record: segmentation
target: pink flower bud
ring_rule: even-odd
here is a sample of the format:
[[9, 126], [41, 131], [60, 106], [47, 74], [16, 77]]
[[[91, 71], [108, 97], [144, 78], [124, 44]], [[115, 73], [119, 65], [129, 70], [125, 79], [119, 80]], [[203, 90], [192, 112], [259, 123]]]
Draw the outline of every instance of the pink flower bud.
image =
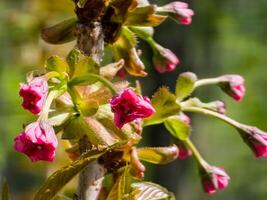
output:
[[179, 150], [178, 154], [178, 158], [181, 159], [186, 159], [191, 156], [192, 156], [192, 151], [185, 146], [187, 145], [183, 144], [185, 143], [179, 140], [178, 139], [175, 143], [177, 146]]
[[243, 77], [242, 77], [238, 75], [225, 75], [220, 77], [220, 81], [219, 85], [223, 91], [229, 95], [230, 96], [237, 101], [241, 101], [243, 98], [245, 94], [245, 90], [244, 81]]
[[35, 78], [32, 80], [27, 84], [22, 84], [20, 88], [19, 95], [23, 98], [23, 102], [22, 104], [23, 108], [28, 110], [34, 114], [36, 114], [40, 113], [41, 110], [48, 93], [48, 86], [47, 82], [44, 78], [38, 77], [39, 78]]
[[207, 108], [211, 110], [213, 110], [221, 114], [225, 114], [226, 112], [226, 106], [224, 102], [220, 101], [212, 101], [214, 102], [207, 103]]
[[194, 15], [194, 11], [188, 8], [188, 4], [183, 2], [177, 1], [173, 2], [172, 2], [162, 7], [161, 10], [166, 12], [170, 14], [170, 16], [174, 18], [181, 24], [186, 25], [190, 25], [192, 21], [192, 16]]
[[40, 160], [49, 161], [53, 161], [53, 160], [55, 156], [55, 151], [57, 147], [58, 143], [55, 133], [53, 129], [50, 125], [45, 122], [41, 121], [37, 121], [30, 124], [26, 127], [24, 131], [19, 134], [15, 139], [14, 141], [15, 141], [14, 147], [16, 151], [26, 154], [31, 160], [33, 162]]
[[201, 169], [201, 175], [202, 185], [205, 193], [212, 194], [216, 192], [217, 190], [221, 190], [227, 187], [230, 178], [222, 168], [211, 166], [207, 165], [209, 166], [205, 166], [205, 168]]
[[177, 64], [179, 64], [179, 60], [175, 54], [171, 51], [170, 50], [163, 47], [157, 44], [158, 45], [155, 45], [153, 57], [153, 62], [156, 69], [159, 73], [163, 73], [168, 72], [175, 70]]
[[111, 107], [114, 113], [114, 121], [117, 127], [120, 128], [125, 124], [139, 118], [145, 118], [150, 116], [155, 113], [155, 110], [151, 104], [149, 98], [141, 96], [138, 96], [133, 90], [129, 89], [125, 89], [122, 93], [117, 96], [113, 97], [111, 101], [110, 100]]
[[267, 134], [261, 130], [255, 127], [251, 127], [249, 126], [242, 129], [239, 130], [239, 131], [241, 135], [244, 140], [252, 150], [254, 153], [256, 157], [266, 157], [267, 155]]

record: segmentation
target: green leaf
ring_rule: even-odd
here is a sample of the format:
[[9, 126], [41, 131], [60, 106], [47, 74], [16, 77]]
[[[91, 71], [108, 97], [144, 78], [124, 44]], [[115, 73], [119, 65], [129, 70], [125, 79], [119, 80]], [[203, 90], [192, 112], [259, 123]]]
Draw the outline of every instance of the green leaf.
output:
[[49, 43], [54, 44], [60, 44], [64, 43], [69, 42], [75, 39], [75, 35], [74, 34], [77, 20], [76, 18], [73, 18], [66, 20], [55, 25], [47, 28], [44, 28], [41, 33], [41, 35], [42, 39]]
[[68, 55], [66, 59], [67, 62], [69, 66], [70, 70], [70, 75], [72, 78], [73, 72], [74, 74], [75, 67], [78, 62], [81, 55], [81, 52], [77, 49], [75, 48], [71, 50]]
[[85, 74], [99, 74], [99, 70], [100, 66], [90, 57], [87, 57], [83, 59], [78, 62], [75, 67], [74, 73], [72, 77], [72, 78], [81, 76]]
[[55, 71], [61, 73], [69, 71], [69, 68], [68, 63], [58, 56], [52, 56], [46, 60], [45, 66], [46, 70], [51, 71]]
[[70, 120], [70, 122], [65, 125], [62, 136], [62, 139], [66, 139], [69, 140], [74, 139], [78, 139], [84, 135], [87, 134], [88, 130], [87, 124], [86, 123], [82, 117], [75, 117], [74, 119]]
[[130, 30], [134, 32], [137, 36], [144, 40], [146, 40], [151, 37], [153, 37], [154, 33], [154, 29], [151, 27], [143, 27], [133, 26], [129, 28], [131, 29]]
[[69, 118], [70, 118], [71, 114], [70, 112], [53, 112], [51, 117], [49, 117], [48, 122], [51, 126], [59, 126], [66, 122]]
[[190, 125], [184, 122], [178, 117], [174, 116], [169, 118], [164, 121], [164, 124], [168, 131], [175, 137], [181, 140], [186, 140], [189, 136], [191, 132], [191, 128]]
[[100, 152], [98, 151], [91, 151], [81, 156], [80, 158], [69, 165], [62, 168], [54, 173], [50, 176], [48, 178], [43, 185], [39, 190], [34, 197], [34, 200], [45, 200], [52, 199], [67, 183], [90, 163], [90, 162], [95, 160], [105, 153], [105, 151]]
[[178, 154], [178, 149], [176, 145], [172, 145], [174, 146], [166, 147], [149, 147], [141, 148], [137, 149], [139, 159], [141, 160], [155, 164], [165, 164], [169, 163], [173, 161], [177, 158]]
[[177, 80], [176, 85], [176, 96], [178, 100], [182, 100], [187, 97], [190, 96], [194, 89], [194, 85], [197, 80], [197, 78], [195, 74], [190, 72], [186, 72], [181, 74], [180, 75]]
[[9, 200], [9, 191], [7, 182], [5, 181], [2, 185], [2, 200]]
[[156, 6], [154, 5], [146, 5], [148, 6], [143, 6], [137, 7], [134, 11], [130, 12], [129, 13], [126, 18], [124, 24], [126, 26], [145, 26], [152, 27], [160, 25], [167, 17], [166, 16], [158, 15], [154, 14], [156, 13]]
[[130, 196], [132, 197], [128, 199], [135, 200], [175, 200], [175, 198], [173, 194], [163, 187], [157, 184], [149, 182], [141, 182], [137, 183], [133, 183], [132, 186], [133, 190]]
[[150, 117], [144, 120], [144, 126], [161, 123], [166, 119], [171, 116], [177, 114], [180, 110], [180, 106], [176, 101], [176, 96], [171, 93], [170, 93], [168, 89], [164, 87], [163, 87], [159, 89], [154, 95], [151, 102], [156, 111], [156, 113]]

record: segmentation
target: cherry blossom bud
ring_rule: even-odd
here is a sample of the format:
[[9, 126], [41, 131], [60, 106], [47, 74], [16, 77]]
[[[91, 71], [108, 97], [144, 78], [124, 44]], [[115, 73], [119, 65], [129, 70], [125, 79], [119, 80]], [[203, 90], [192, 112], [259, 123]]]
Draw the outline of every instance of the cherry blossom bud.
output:
[[164, 6], [159, 8], [159, 11], [163, 12], [168, 13], [170, 17], [174, 18], [176, 20], [181, 24], [186, 25], [190, 25], [192, 21], [192, 16], [194, 15], [194, 11], [188, 8], [188, 4], [183, 2], [177, 1], [164, 5]]
[[157, 44], [156, 44], [153, 49], [154, 51], [153, 58], [153, 62], [156, 69], [159, 73], [163, 73], [168, 72], [175, 70], [177, 64], [179, 64], [179, 60], [175, 54], [170, 50], [163, 47]]
[[191, 156], [192, 156], [192, 151], [186, 147], [185, 143], [183, 141], [179, 140], [175, 140], [175, 144], [176, 144], [179, 150], [178, 154], [178, 158], [181, 159], [186, 159]]
[[15, 141], [14, 147], [16, 151], [26, 154], [31, 160], [33, 162], [40, 160], [49, 161], [53, 161], [58, 143], [55, 133], [53, 129], [50, 125], [45, 122], [41, 121], [37, 121], [30, 124], [26, 127], [24, 131], [19, 134], [15, 139], [14, 141]]
[[221, 190], [227, 187], [230, 178], [222, 168], [215, 167], [213, 166], [208, 165], [200, 169], [200, 172], [203, 189], [205, 193], [212, 194], [216, 192], [217, 190]]
[[225, 114], [226, 112], [226, 106], [224, 102], [220, 101], [212, 101], [214, 102], [207, 103], [205, 107], [211, 110], [213, 110], [221, 114]]
[[111, 107], [114, 113], [114, 121], [116, 125], [118, 128], [122, 128], [124, 124], [128, 123], [140, 118], [145, 118], [150, 116], [155, 113], [155, 110], [151, 104], [151, 103], [148, 97], [145, 97], [137, 95], [133, 90], [129, 89], [125, 89], [122, 93], [117, 96], [113, 97], [111, 101], [110, 100]]
[[34, 114], [39, 114], [41, 110], [48, 93], [48, 86], [47, 82], [44, 78], [40, 77], [37, 77], [32, 80], [27, 84], [22, 84], [20, 88], [19, 95], [23, 98], [23, 102], [22, 104], [23, 108], [28, 110]]
[[239, 129], [239, 131], [241, 135], [244, 140], [252, 150], [254, 153], [256, 157], [266, 157], [267, 155], [267, 134], [261, 130], [255, 127], [246, 126], [243, 128]]
[[230, 96], [237, 101], [241, 101], [243, 98], [245, 94], [245, 90], [244, 81], [243, 77], [242, 77], [238, 75], [226, 75], [219, 77], [220, 81], [219, 86], [220, 86], [222, 90]]

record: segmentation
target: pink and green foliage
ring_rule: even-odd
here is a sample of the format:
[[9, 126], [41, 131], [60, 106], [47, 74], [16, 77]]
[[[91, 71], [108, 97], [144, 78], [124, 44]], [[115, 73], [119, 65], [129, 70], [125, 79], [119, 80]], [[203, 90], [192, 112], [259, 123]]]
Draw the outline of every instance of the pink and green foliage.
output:
[[[20, 95], [23, 99], [22, 107], [37, 115], [38, 119], [27, 126], [23, 132], [16, 137], [14, 147], [17, 151], [25, 154], [33, 161], [54, 161], [56, 148], [65, 148], [58, 145], [57, 140], [63, 140], [69, 145], [65, 150], [72, 161], [70, 165], [58, 170], [50, 176], [35, 195], [34, 200], [45, 200], [54, 198], [58, 193], [75, 175], [80, 174], [89, 165], [95, 162], [104, 169], [103, 177], [104, 181], [98, 191], [98, 199], [117, 200], [124, 200], [175, 199], [174, 195], [159, 185], [149, 182], [141, 182], [146, 173], [143, 161], [155, 164], [166, 164], [178, 159], [194, 159], [197, 163], [204, 192], [212, 194], [227, 187], [230, 179], [223, 169], [207, 164], [190, 139], [192, 127], [191, 120], [187, 114], [192, 112], [210, 116], [219, 119], [235, 128], [257, 157], [267, 156], [267, 134], [257, 128], [240, 123], [225, 115], [225, 104], [218, 100], [211, 102], [203, 102], [198, 98], [194, 96], [194, 91], [205, 85], [215, 85], [228, 95], [238, 101], [242, 100], [245, 94], [244, 79], [238, 75], [225, 75], [214, 78], [200, 79], [192, 72], [181, 73], [178, 77], [174, 93], [163, 87], [159, 88], [151, 98], [145, 97], [142, 93], [140, 84], [132, 85], [126, 80], [122, 80], [117, 77], [123, 74], [135, 77], [142, 77], [149, 76], [141, 59], [138, 47], [138, 39], [144, 40], [153, 50], [153, 60], [155, 69], [160, 73], [173, 71], [179, 63], [177, 56], [168, 49], [157, 43], [153, 38], [154, 28], [162, 23], [169, 17], [184, 25], [190, 25], [194, 14], [187, 3], [177, 1], [161, 6], [138, 0], [74, 0], [76, 17], [42, 30], [42, 37], [47, 43], [60, 44], [77, 39], [77, 44], [64, 59], [57, 56], [52, 56], [45, 62], [45, 73], [30, 79], [28, 83], [21, 85]], [[163, 124], [169, 133], [172, 142], [167, 147], [136, 147], [142, 139], [143, 129], [156, 124]], [[105, 47], [112, 51], [113, 62], [102, 67]], [[76, 194], [76, 199], [85, 199]]]

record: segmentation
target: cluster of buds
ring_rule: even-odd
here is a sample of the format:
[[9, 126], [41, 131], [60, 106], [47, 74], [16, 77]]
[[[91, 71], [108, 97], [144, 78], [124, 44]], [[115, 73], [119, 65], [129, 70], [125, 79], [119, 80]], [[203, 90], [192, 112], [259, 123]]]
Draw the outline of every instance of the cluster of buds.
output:
[[[165, 87], [160, 88], [151, 99], [142, 95], [140, 87], [132, 88], [126, 80], [118, 81], [115, 77], [120, 76], [124, 78], [126, 74], [143, 77], [147, 75], [144, 65], [140, 58], [140, 52], [137, 48], [137, 37], [148, 43], [153, 51], [153, 62], [156, 70], [160, 73], [173, 71], [179, 63], [177, 56], [170, 50], [157, 43], [153, 38], [154, 27], [159, 26], [168, 16], [183, 25], [191, 24], [194, 13], [189, 7], [187, 3], [177, 1], [161, 6], [150, 4], [146, 1], [130, 0], [97, 1], [89, 0], [75, 0], [75, 12], [78, 17], [60, 23], [52, 27], [43, 29], [42, 36], [45, 41], [55, 44], [62, 43], [77, 39], [77, 49], [73, 49], [65, 60], [55, 56], [50, 57], [45, 64], [46, 71], [44, 75], [31, 78], [26, 85], [22, 83], [19, 94], [23, 99], [22, 107], [38, 117], [36, 121], [26, 126], [25, 130], [16, 137], [14, 147], [16, 151], [26, 154], [34, 162], [39, 160], [48, 161], [54, 161], [58, 142], [56, 134], [60, 132], [62, 140], [66, 140], [69, 144], [70, 148], [65, 149], [70, 158], [74, 161], [68, 169], [74, 169], [75, 173], [80, 172], [92, 158], [96, 159], [117, 177], [110, 192], [111, 196], [121, 183], [121, 179], [129, 176], [135, 179], [143, 179], [145, 172], [145, 168], [141, 161], [149, 162], [155, 164], [167, 164], [178, 158], [183, 159], [193, 157], [197, 162], [204, 191], [210, 194], [227, 187], [230, 178], [223, 169], [208, 164], [200, 154], [190, 139], [192, 124], [188, 112], [196, 112], [217, 118], [229, 124], [238, 130], [245, 143], [251, 148], [257, 157], [267, 156], [267, 134], [255, 127], [242, 124], [226, 116], [226, 107], [224, 103], [218, 100], [206, 103], [195, 97], [191, 97], [194, 90], [205, 85], [216, 85], [225, 93], [237, 101], [241, 101], [245, 94], [244, 79], [238, 75], [225, 75], [213, 78], [199, 80], [195, 74], [188, 72], [179, 75], [174, 94]], [[164, 124], [172, 139], [172, 143], [166, 147], [152, 147], [136, 148], [142, 137], [143, 128], [156, 124]], [[155, 189], [160, 190], [164, 197], [157, 196], [157, 199], [171, 198], [170, 194], [160, 187], [153, 184], [142, 183], [138, 185], [132, 185], [133, 191], [124, 195], [131, 197], [142, 196], [142, 192]], [[101, 65], [105, 44], [111, 49], [114, 62], [106, 66]], [[51, 184], [46, 184], [40, 191], [50, 192], [49, 200], [53, 198], [57, 192], [52, 193], [53, 188], [49, 188]], [[52, 175], [54, 181], [58, 175], [63, 178], [65, 169]], [[57, 186], [57, 191], [64, 185]]]

